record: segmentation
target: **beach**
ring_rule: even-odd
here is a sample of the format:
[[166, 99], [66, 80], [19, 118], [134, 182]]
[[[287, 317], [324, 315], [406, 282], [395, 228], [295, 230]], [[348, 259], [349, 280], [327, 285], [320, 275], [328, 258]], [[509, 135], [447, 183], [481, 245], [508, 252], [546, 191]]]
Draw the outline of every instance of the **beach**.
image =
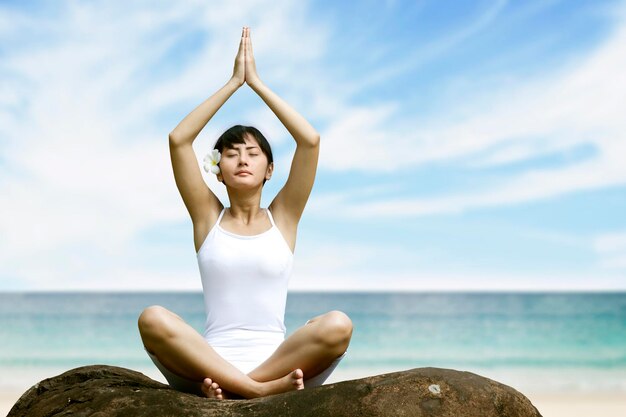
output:
[[[331, 383], [414, 368], [435, 367], [472, 372], [510, 386], [524, 394], [544, 416], [626, 416], [626, 293], [352, 293], [289, 293], [285, 318], [287, 336], [310, 318], [329, 310], [341, 310], [350, 316], [354, 325], [353, 336], [345, 358], [326, 383]], [[0, 293], [0, 396], [0, 413], [6, 413], [26, 390], [41, 380], [80, 366], [106, 364], [136, 370], [160, 382], [166, 382], [145, 353], [137, 328], [137, 318], [145, 306], [161, 305], [175, 312], [201, 333], [205, 319], [201, 293]]]
[[544, 417], [587, 417], [591, 416], [614, 417], [623, 417], [626, 412], [626, 396], [622, 393], [597, 393], [599, 394], [587, 393], [583, 394], [577, 393], [544, 394], [538, 393], [537, 394], [529, 393], [527, 396], [534, 405]]

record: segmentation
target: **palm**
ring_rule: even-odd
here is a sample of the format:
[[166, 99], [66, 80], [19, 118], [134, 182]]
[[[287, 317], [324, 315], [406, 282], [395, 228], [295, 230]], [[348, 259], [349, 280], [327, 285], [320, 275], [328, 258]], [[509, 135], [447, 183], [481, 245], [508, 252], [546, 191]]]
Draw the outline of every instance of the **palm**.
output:
[[235, 62], [232, 79], [235, 79], [240, 86], [245, 82], [251, 86], [260, 81], [256, 69], [250, 36], [250, 29], [247, 27], [243, 27], [242, 36]]
[[244, 28], [238, 52], [235, 61], [234, 67], [233, 74], [232, 78], [238, 81], [239, 85], [243, 84], [245, 80], [245, 28]]
[[245, 82], [251, 86], [255, 83], [259, 81], [259, 78], [256, 69], [255, 61], [251, 42], [250, 33], [250, 28], [244, 28], [244, 34], [245, 56]]

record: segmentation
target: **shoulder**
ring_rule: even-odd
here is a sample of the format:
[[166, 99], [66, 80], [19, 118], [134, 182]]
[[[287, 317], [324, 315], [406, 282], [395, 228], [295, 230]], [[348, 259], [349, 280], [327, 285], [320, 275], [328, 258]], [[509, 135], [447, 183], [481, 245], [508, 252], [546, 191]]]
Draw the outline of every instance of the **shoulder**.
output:
[[207, 211], [206, 216], [200, 219], [194, 220], [193, 225], [194, 243], [196, 251], [197, 252], [211, 230], [216, 224], [220, 216], [224, 209], [224, 207], [220, 202], [220, 207], [216, 207], [213, 209]]
[[292, 251], [293, 252], [295, 248], [296, 239], [298, 223], [299, 219], [295, 219], [292, 215], [291, 217], [288, 212], [280, 209], [280, 206], [278, 206], [271, 204], [268, 208], [276, 226], [279, 230], [285, 239]]
[[216, 223], [221, 214], [226, 208], [220, 203], [216, 205], [213, 205], [206, 210], [205, 215], [201, 218], [193, 220], [194, 228], [207, 228], [210, 230]]

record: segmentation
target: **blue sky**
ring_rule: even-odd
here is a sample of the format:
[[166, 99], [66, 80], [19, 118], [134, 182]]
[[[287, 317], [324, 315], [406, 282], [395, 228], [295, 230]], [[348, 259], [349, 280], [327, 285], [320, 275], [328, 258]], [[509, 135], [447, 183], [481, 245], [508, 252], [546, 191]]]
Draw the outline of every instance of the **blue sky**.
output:
[[[291, 290], [626, 290], [626, 70], [626, 3], [615, 1], [356, 1], [276, 1], [114, 2], [96, 1], [2, 2], [0, 10], [0, 290], [201, 290], [189, 217], [177, 191], [170, 166], [167, 135], [183, 117], [223, 85], [231, 74], [243, 25], [250, 26], [259, 75], [268, 86], [300, 112], [322, 135], [317, 181], [299, 228]], [[223, 130], [237, 123], [257, 126], [271, 141], [276, 157], [275, 175], [264, 189], [264, 207], [284, 184], [295, 145], [287, 130], [248, 86], [241, 87], [200, 133], [194, 144], [199, 162]], [[206, 182], [227, 205], [225, 189], [206, 173]]]

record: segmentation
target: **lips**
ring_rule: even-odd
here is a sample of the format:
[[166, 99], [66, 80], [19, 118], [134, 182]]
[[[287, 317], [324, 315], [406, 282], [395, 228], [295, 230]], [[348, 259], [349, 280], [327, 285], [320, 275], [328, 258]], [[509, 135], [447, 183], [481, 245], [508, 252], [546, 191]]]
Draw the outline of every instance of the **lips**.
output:
[[248, 171], [242, 170], [240, 171], [238, 171], [234, 174], [237, 175], [244, 174], [248, 174], [252, 175], [252, 173]]

